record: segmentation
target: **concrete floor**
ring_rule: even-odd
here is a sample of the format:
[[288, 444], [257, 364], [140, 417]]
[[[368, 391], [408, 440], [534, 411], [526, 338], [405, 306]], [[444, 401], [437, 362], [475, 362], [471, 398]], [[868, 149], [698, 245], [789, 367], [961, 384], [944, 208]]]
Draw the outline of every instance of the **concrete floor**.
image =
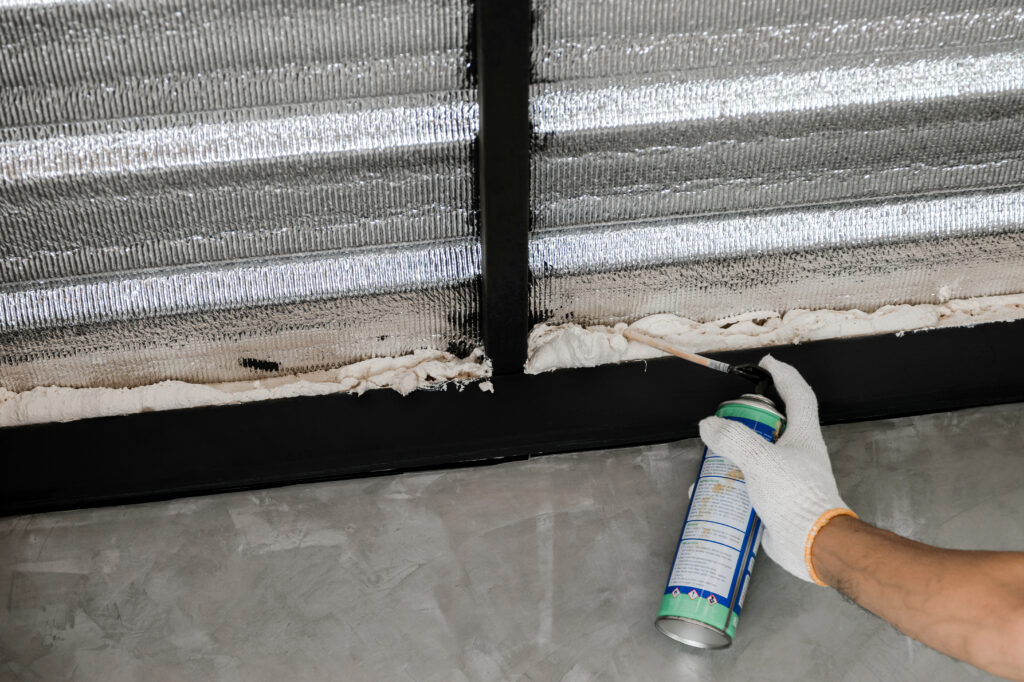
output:
[[[558, 456], [488, 467], [320, 484], [144, 505], [0, 519], [0, 657], [0, 680], [289, 680], [819, 680], [968, 680], [988, 677], [910, 640], [832, 591], [793, 579], [764, 557], [755, 571], [737, 641], [730, 650], [703, 653], [679, 646], [654, 630], [654, 619], [701, 448], [696, 440], [669, 444]], [[1024, 549], [1024, 450], [1024, 404], [826, 428], [841, 492], [864, 519], [927, 542], [951, 547]]]

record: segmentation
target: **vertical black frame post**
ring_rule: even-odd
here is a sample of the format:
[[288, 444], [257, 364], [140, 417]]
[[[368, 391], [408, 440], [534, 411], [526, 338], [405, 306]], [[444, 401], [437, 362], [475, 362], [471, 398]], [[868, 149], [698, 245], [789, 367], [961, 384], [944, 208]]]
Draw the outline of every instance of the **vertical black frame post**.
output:
[[521, 373], [527, 351], [529, 291], [528, 242], [530, 223], [529, 198], [531, 126], [529, 120], [529, 101], [531, 29], [529, 0], [477, 0], [475, 7], [475, 54], [480, 116], [477, 169], [482, 246], [481, 324], [484, 343], [496, 375]]

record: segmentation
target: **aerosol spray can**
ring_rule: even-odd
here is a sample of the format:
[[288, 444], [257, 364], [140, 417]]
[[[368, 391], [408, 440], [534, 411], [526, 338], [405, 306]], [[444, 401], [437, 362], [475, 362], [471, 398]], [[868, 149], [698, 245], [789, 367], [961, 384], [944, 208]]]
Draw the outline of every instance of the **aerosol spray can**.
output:
[[[705, 447], [698, 478], [695, 484], [656, 622], [659, 630], [678, 642], [701, 648], [722, 648], [729, 645], [734, 637], [761, 536], [762, 526], [750, 503], [742, 474], [736, 466]], [[769, 441], [774, 442], [784, 428], [785, 419], [772, 400], [758, 394], [744, 394], [741, 398], [723, 403], [716, 412], [716, 416], [741, 422]]]

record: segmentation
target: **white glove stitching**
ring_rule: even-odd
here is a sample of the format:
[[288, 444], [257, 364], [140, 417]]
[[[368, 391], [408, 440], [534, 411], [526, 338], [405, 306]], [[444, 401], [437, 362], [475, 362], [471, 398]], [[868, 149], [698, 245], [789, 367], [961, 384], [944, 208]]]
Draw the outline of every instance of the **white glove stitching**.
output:
[[738, 423], [716, 417], [709, 417], [700, 423], [701, 437], [711, 450], [733, 462], [743, 471], [749, 496], [765, 527], [764, 547], [767, 554], [787, 571], [807, 581], [813, 581], [806, 564], [804, 554], [807, 537], [818, 518], [829, 510], [847, 507], [839, 495], [825, 443], [818, 422], [818, 405], [812, 389], [793, 367], [766, 356], [760, 364], [772, 374], [777, 389], [786, 403], [788, 427], [776, 444], [769, 443]]

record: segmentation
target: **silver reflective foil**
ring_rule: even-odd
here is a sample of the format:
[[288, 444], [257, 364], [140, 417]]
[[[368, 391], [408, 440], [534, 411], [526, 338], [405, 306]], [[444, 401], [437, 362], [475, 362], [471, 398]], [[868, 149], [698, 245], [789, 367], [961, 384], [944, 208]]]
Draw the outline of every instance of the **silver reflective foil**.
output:
[[474, 239], [372, 250], [366, 249], [301, 258], [239, 262], [166, 271], [150, 270], [114, 278], [81, 278], [64, 283], [47, 282], [42, 286], [27, 286], [0, 292], [0, 333], [13, 333], [36, 329], [111, 321], [132, 320], [187, 313], [266, 306], [281, 303], [427, 290], [473, 281], [480, 273], [479, 245]]
[[463, 355], [479, 343], [477, 327], [479, 256], [478, 241], [467, 239], [418, 247], [355, 251], [338, 255], [214, 266], [167, 272], [149, 271], [115, 279], [103, 278], [0, 294], [0, 314], [6, 322], [0, 333], [4, 364], [0, 365], [5, 387], [13, 391], [57, 383], [68, 386], [133, 386], [171, 378], [199, 382], [250, 379], [333, 367], [375, 356], [400, 355], [421, 347], [439, 348]]
[[0, 142], [0, 235], [0, 277], [9, 282], [235, 259], [471, 236], [476, 232], [472, 209], [472, 164], [470, 150], [479, 117], [470, 91], [334, 104], [331, 108], [299, 106], [289, 117], [275, 110], [275, 117], [92, 134], [48, 135], [36, 140]]
[[479, 252], [473, 194], [473, 146], [480, 119], [467, 68], [470, 2], [442, 0], [279, 3], [265, 0], [219, 3], [198, 0], [28, 1], [0, 3], [0, 386], [19, 390], [41, 384], [130, 386], [168, 378], [214, 381], [260, 376], [239, 361], [262, 358], [271, 373], [333, 366], [377, 355], [401, 354], [422, 346], [461, 350], [480, 344], [476, 313]]
[[96, 122], [122, 126], [127, 118], [210, 113], [213, 120], [259, 108], [413, 93], [450, 91], [465, 87], [466, 42], [470, 11], [470, 3], [447, 0], [359, 0], [284, 2], [261, 0], [214, 2], [207, 0], [77, 0], [73, 2], [42, 0], [8, 0], [0, 4], [0, 72], [4, 85], [0, 127]]
[[[530, 264], [535, 284], [531, 293], [531, 306], [543, 319], [587, 324], [631, 321], [648, 314], [670, 311], [694, 320], [708, 321], [743, 312], [825, 308], [873, 310], [890, 303], [937, 303], [951, 298], [1024, 292], [1024, 190], [881, 203], [724, 216], [714, 216], [547, 231], [531, 240]], [[908, 225], [914, 226], [914, 238], [907, 238]]]
[[1024, 290], [1021, 254], [1024, 229], [1016, 189], [1024, 185], [1024, 5], [1018, 2], [884, 0], [870, 3], [771, 2], [743, 0], [627, 3], [538, 0], [535, 4], [531, 116], [537, 137], [531, 175], [533, 314], [536, 319], [623, 320], [661, 311], [707, 320], [756, 309], [788, 310], [797, 307], [877, 307], [886, 303], [934, 301], [941, 286], [963, 297]]

